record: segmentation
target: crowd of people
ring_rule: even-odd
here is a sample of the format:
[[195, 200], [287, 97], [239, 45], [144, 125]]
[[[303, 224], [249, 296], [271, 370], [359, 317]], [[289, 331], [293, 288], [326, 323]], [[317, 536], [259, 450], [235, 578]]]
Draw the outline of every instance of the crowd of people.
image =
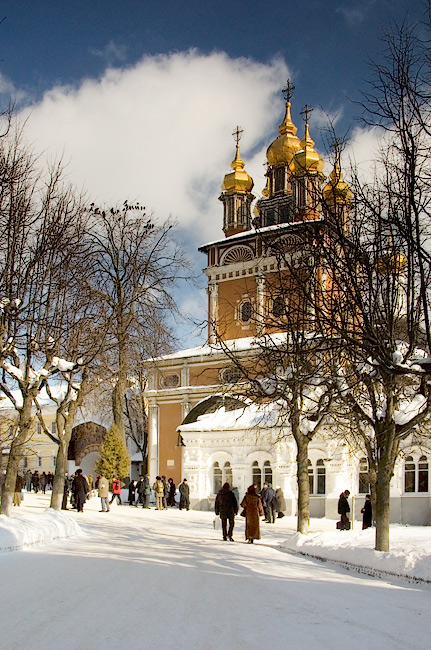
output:
[[[62, 509], [72, 508], [83, 513], [85, 502], [97, 493], [101, 500], [101, 512], [109, 512], [111, 504], [116, 500], [119, 505], [123, 505], [121, 492], [125, 485], [119, 478], [114, 477], [111, 482], [104, 476], [98, 475], [94, 481], [92, 475], [85, 476], [79, 467], [71, 476], [65, 473]], [[278, 518], [285, 517], [286, 503], [282, 489], [278, 486], [275, 490], [270, 483], [264, 483], [260, 491], [256, 483], [249, 487], [240, 504], [242, 508], [241, 516], [245, 517], [245, 538], [248, 543], [253, 543], [255, 539], [260, 539], [260, 522], [274, 524]], [[140, 475], [138, 481], [131, 479], [128, 485], [128, 506], [150, 508], [150, 498], [153, 491], [157, 511], [179, 506], [179, 510], [190, 510], [190, 488], [186, 478], [176, 487], [172, 478], [158, 475], [152, 485], [149, 474]], [[220, 517], [223, 537], [224, 541], [233, 541], [233, 533], [235, 518], [239, 509], [239, 497], [237, 489], [225, 483], [217, 494], [215, 502], [215, 514]], [[17, 474], [13, 504], [20, 507], [24, 490], [45, 493], [53, 488], [54, 474], [27, 470], [24, 475]], [[350, 530], [350, 521], [349, 490], [344, 490], [340, 495], [338, 502], [338, 512], [341, 518], [337, 523], [337, 530]], [[362, 529], [372, 527], [372, 512], [371, 495], [367, 494], [361, 512], [363, 517]]]

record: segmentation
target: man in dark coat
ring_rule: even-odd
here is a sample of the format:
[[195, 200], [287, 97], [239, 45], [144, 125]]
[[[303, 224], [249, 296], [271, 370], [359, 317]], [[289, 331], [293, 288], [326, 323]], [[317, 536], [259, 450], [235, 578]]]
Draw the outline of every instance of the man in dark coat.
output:
[[261, 498], [265, 517], [265, 521], [268, 523], [275, 523], [276, 513], [276, 509], [275, 492], [270, 484], [264, 483], [263, 489], [261, 494]]
[[190, 488], [187, 482], [187, 479], [183, 479], [183, 482], [179, 486], [180, 497], [179, 510], [181, 510], [184, 508], [189, 511], [190, 499]]
[[366, 493], [365, 502], [363, 507], [360, 512], [363, 514], [363, 518], [362, 529], [366, 529], [372, 526], [372, 510], [371, 495]]
[[[234, 542], [233, 538], [234, 518], [238, 511], [238, 503], [234, 494], [230, 489], [229, 483], [225, 483], [222, 488], [218, 493], [215, 502], [215, 514], [220, 516], [223, 534], [223, 540]], [[229, 521], [229, 528], [227, 531], [227, 521]]]
[[338, 505], [338, 512], [341, 517], [340, 526], [340, 530], [350, 530], [350, 522], [347, 515], [351, 511], [347, 500], [350, 494], [349, 490], [345, 490], [345, 491], [341, 493], [339, 498]]
[[77, 469], [75, 475], [72, 486], [72, 490], [76, 506], [78, 512], [83, 512], [83, 507], [87, 497], [89, 491], [88, 484], [86, 478], [82, 474], [82, 469]]

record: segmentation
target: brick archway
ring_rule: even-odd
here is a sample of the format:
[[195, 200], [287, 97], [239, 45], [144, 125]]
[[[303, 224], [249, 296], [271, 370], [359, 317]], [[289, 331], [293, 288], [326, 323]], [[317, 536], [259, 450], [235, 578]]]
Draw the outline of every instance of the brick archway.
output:
[[80, 465], [84, 457], [91, 452], [99, 452], [103, 441], [107, 431], [106, 428], [93, 422], [86, 422], [73, 428], [68, 450], [68, 460], [74, 460], [76, 465]]

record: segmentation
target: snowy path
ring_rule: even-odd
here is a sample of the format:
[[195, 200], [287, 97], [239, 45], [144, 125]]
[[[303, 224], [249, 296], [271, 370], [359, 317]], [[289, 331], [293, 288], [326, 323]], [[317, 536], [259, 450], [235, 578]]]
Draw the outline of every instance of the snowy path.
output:
[[84, 514], [73, 513], [85, 532], [84, 536], [33, 549], [0, 556], [0, 571], [3, 595], [0, 610], [0, 650], [47, 650], [89, 648], [147, 650], [239, 650], [301, 648], [309, 650], [347, 646], [349, 650], [422, 649], [428, 646], [430, 633], [431, 587], [394, 580], [376, 579], [348, 572], [331, 565], [284, 553], [276, 547], [283, 538], [283, 531], [275, 525], [263, 527], [263, 539], [251, 547], [243, 541], [243, 520], [236, 524], [234, 543], [220, 541], [220, 532], [212, 529], [213, 514], [209, 513], [144, 510], [124, 506], [115, 508], [108, 514], [98, 513], [98, 499], [89, 503]]

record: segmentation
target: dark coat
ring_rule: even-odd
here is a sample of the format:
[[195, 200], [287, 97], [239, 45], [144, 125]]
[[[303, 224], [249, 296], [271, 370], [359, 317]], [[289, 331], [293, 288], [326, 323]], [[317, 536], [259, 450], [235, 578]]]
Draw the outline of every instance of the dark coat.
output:
[[260, 539], [260, 517], [263, 513], [262, 503], [260, 497], [256, 494], [251, 494], [247, 493], [242, 500], [241, 505], [245, 510], [246, 521], [245, 534], [245, 539]]
[[372, 526], [372, 505], [370, 500], [366, 500], [363, 507], [361, 511], [363, 515], [363, 520], [362, 529], [364, 529], [368, 528]]
[[81, 474], [77, 474], [73, 481], [72, 489], [75, 499], [81, 498], [82, 502], [85, 500], [89, 491], [88, 484], [86, 478]]
[[238, 510], [238, 503], [236, 498], [232, 491], [228, 488], [226, 489], [222, 488], [218, 493], [216, 497], [215, 504], [215, 514], [220, 516], [221, 519], [229, 519], [233, 517], [237, 514]]
[[136, 485], [134, 480], [132, 480], [129, 485], [128, 490], [128, 498], [130, 504], [130, 502], [134, 503], [135, 499], [136, 489]]
[[338, 513], [341, 515], [346, 515], [350, 512], [350, 508], [346, 497], [343, 492], [340, 496], [338, 503]]
[[262, 490], [261, 498], [264, 507], [269, 507], [272, 503], [275, 497], [275, 491], [270, 487], [267, 488]]

